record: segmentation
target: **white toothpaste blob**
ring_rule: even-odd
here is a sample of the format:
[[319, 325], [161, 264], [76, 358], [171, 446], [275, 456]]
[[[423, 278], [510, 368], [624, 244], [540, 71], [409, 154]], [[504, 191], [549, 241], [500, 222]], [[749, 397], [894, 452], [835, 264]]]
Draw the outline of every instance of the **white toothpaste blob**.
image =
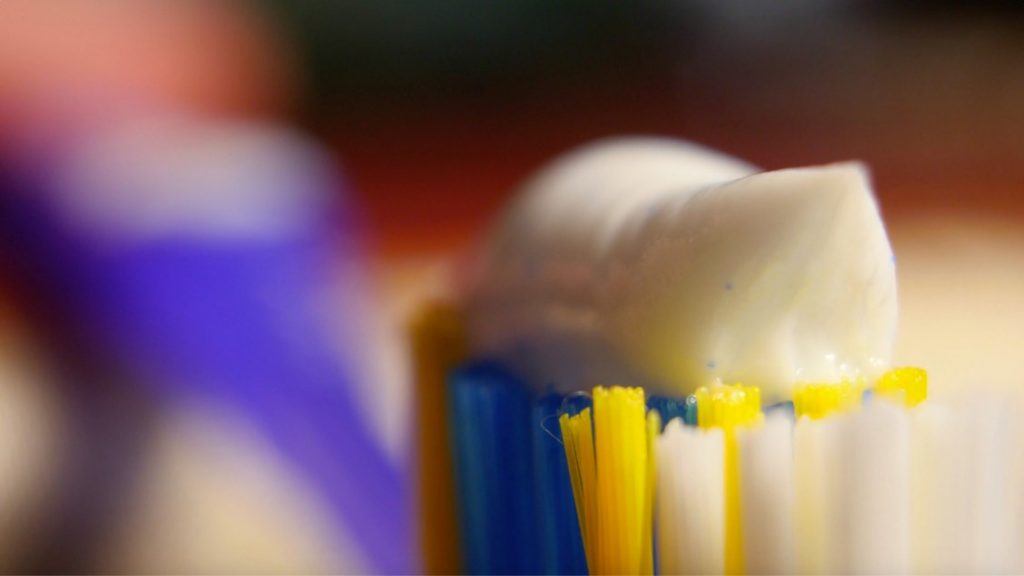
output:
[[894, 265], [891, 250], [863, 166], [853, 163], [764, 172], [742, 162], [685, 142], [648, 137], [602, 141], [560, 158], [529, 182], [485, 243], [470, 277], [468, 303], [471, 343], [476, 354], [504, 360], [531, 381], [569, 391], [614, 384], [643, 385], [661, 393], [682, 394], [715, 381], [760, 385], [766, 400], [787, 398], [793, 384], [877, 377], [888, 365], [897, 319]]

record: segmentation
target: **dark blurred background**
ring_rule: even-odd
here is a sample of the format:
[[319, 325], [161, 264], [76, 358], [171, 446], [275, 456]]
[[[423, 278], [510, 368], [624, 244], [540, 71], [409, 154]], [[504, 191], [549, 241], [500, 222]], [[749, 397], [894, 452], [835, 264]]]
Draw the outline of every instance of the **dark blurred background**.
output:
[[267, 3], [296, 41], [293, 45], [308, 71], [298, 116], [342, 153], [386, 251], [424, 250], [463, 243], [530, 169], [564, 149], [596, 137], [622, 133], [664, 133], [689, 138], [771, 168], [858, 158], [871, 164], [885, 214], [963, 209], [1020, 217], [1024, 167], [1019, 134], [1024, 125], [1024, 15], [1015, 3], [801, 1], [770, 3], [727, 1], [608, 3], [528, 1], [498, 8], [451, 1], [412, 6], [402, 3]]
[[899, 259], [902, 329], [897, 360], [929, 367], [937, 388], [987, 380], [1017, 384], [1024, 375], [1016, 347], [1024, 336], [1024, 11], [1014, 2], [881, 2], [845, 0], [636, 2], [370, 2], [154, 0], [40, 2], [0, 1], [0, 420], [0, 569], [6, 571], [261, 572], [415, 571], [408, 490], [409, 380], [402, 325], [425, 296], [451, 292], [451, 271], [522, 180], [551, 157], [586, 141], [615, 134], [664, 134], [690, 139], [771, 169], [859, 158], [869, 165]]
[[469, 1], [324, 3], [260, 0], [253, 4], [224, 3], [171, 10], [147, 3], [127, 8], [104, 2], [93, 8], [5, 6], [5, 93], [113, 78], [125, 92], [146, 91], [218, 114], [281, 117], [317, 134], [342, 158], [368, 211], [377, 246], [388, 253], [446, 248], [465, 242], [525, 174], [554, 153], [595, 137], [626, 132], [666, 133], [690, 138], [770, 168], [860, 157], [873, 167], [885, 213], [965, 209], [1016, 216], [1020, 214], [1022, 98], [1024, 90], [1024, 15], [1014, 2], [795, 1], [767, 4], [743, 1], [527, 2], [485, 7]]

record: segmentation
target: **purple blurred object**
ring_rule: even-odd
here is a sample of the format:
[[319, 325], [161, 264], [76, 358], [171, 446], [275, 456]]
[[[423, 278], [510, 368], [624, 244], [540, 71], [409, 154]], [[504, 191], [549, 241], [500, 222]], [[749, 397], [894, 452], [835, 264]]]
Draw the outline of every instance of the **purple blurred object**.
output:
[[267, 126], [204, 124], [185, 119], [126, 128], [79, 148], [47, 167], [16, 179], [16, 191], [2, 194], [2, 249], [72, 316], [68, 319], [160, 395], [220, 403], [246, 416], [289, 461], [318, 487], [336, 519], [358, 544], [370, 569], [390, 573], [411, 571], [406, 470], [388, 459], [355, 395], [357, 370], [339, 354], [338, 333], [345, 334], [344, 346], [352, 357], [360, 355], [360, 333], [329, 326], [324, 310], [327, 297], [342, 298], [361, 287], [356, 221], [343, 204], [339, 177], [325, 153], [289, 131]]

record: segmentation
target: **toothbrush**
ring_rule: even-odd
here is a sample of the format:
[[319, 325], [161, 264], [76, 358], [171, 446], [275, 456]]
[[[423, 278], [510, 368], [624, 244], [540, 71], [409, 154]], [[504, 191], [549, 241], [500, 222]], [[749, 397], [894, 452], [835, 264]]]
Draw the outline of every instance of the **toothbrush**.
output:
[[[469, 572], [582, 572], [528, 559], [528, 518], [488, 510], [527, 510], [542, 515], [565, 504], [535, 497], [563, 481], [540, 478], [527, 487], [515, 462], [537, 462], [523, 453], [524, 422], [563, 445], [582, 556], [590, 573], [682, 573], [903, 572], [954, 568], [972, 571], [1020, 567], [1020, 554], [1010, 543], [1022, 535], [1016, 437], [995, 437], [991, 405], [946, 427], [946, 405], [927, 401], [927, 375], [921, 369], [888, 367], [896, 320], [894, 259], [863, 166], [848, 164], [768, 172], [690, 144], [648, 138], [600, 143], [565, 156], [532, 180], [495, 227], [473, 268], [461, 311], [471, 365], [449, 365], [449, 421], [457, 475], [452, 489], [463, 520], [460, 542]], [[954, 473], [936, 454], [954, 431], [964, 431], [962, 442], [979, 465]], [[528, 404], [551, 407], [551, 394], [561, 395], [557, 434], [526, 417]], [[954, 485], [983, 507], [973, 518], [962, 505], [950, 514], [936, 513], [937, 495], [952, 496]], [[574, 545], [565, 529], [543, 536], [534, 553], [556, 540], [562, 549]], [[967, 536], [971, 545], [960, 555], [941, 547], [953, 533]], [[992, 492], [1011, 505], [1006, 511], [992, 506]], [[510, 528], [517, 538], [492, 537]], [[942, 473], [957, 481], [933, 480]]]

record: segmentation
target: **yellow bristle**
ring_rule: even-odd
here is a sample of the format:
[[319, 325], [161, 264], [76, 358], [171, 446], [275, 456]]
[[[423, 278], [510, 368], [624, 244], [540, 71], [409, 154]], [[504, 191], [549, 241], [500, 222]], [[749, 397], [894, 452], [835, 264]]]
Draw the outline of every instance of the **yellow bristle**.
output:
[[912, 367], [902, 367], [890, 370], [883, 375], [875, 386], [875, 393], [883, 397], [891, 398], [900, 402], [908, 408], [916, 406], [927, 398], [927, 392], [928, 380], [927, 373], [924, 369]]
[[698, 389], [695, 394], [698, 407], [698, 425], [702, 428], [731, 428], [736, 426], [755, 424], [762, 419], [760, 392], [759, 387], [736, 384], [736, 385], [705, 387]]
[[418, 496], [420, 523], [418, 533], [424, 574], [450, 574], [460, 572], [462, 567], [453, 478], [453, 468], [449, 443], [446, 383], [449, 372], [465, 359], [467, 346], [461, 315], [455, 307], [440, 302], [424, 307], [410, 326], [411, 345], [414, 364], [417, 426], [419, 483]]
[[644, 511], [646, 515], [643, 521], [643, 528], [644, 532], [641, 541], [641, 550], [643, 554], [644, 563], [641, 569], [641, 574], [654, 574], [653, 559], [653, 514], [654, 496], [656, 487], [657, 465], [656, 453], [654, 443], [661, 429], [661, 419], [657, 411], [651, 410], [647, 415], [646, 445], [647, 449], [647, 475], [645, 489], [645, 496]]
[[756, 425], [763, 421], [759, 388], [738, 384], [725, 386], [703, 387], [697, 390], [698, 424], [701, 429], [721, 428], [724, 433], [725, 530], [724, 541], [725, 574], [744, 574], [742, 510], [740, 457], [735, 431], [737, 427]]
[[794, 414], [797, 419], [805, 417], [815, 420], [823, 418], [833, 414], [847, 412], [859, 406], [861, 397], [864, 387], [861, 382], [854, 382], [844, 381], [839, 383], [823, 384], [800, 384], [794, 388], [793, 395]]
[[559, 419], [560, 427], [564, 444], [580, 530], [588, 566], [594, 566], [594, 558], [597, 520], [596, 511], [596, 468], [592, 428], [591, 408], [587, 408], [575, 415], [562, 414]]
[[639, 388], [598, 387], [593, 390], [593, 432], [591, 436], [590, 409], [586, 409], [574, 416], [562, 415], [560, 421], [588, 565], [591, 574], [652, 574], [651, 524], [653, 495], [653, 465], [650, 446], [650, 430], [657, 430], [658, 422], [647, 417], [643, 390]]

